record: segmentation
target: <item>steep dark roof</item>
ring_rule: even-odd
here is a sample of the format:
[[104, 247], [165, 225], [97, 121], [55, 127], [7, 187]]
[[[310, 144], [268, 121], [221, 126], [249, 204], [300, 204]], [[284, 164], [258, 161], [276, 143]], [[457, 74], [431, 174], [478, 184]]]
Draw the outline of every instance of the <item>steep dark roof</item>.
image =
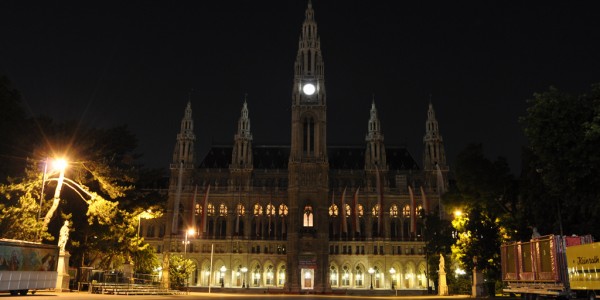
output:
[[[252, 150], [253, 152], [253, 165], [255, 169], [287, 169], [290, 150], [290, 146], [254, 146]], [[328, 150], [330, 169], [363, 169], [365, 160], [365, 146], [330, 146]], [[387, 162], [390, 170], [418, 170], [419, 166], [405, 147], [386, 146]], [[231, 162], [232, 146], [212, 146], [199, 165], [200, 168], [228, 168]]]
[[[334, 146], [332, 147], [328, 147], [328, 154], [330, 169], [364, 169], [365, 159], [365, 146]], [[387, 163], [390, 170], [418, 170], [419, 167], [415, 160], [405, 147], [391, 146], [386, 146]]]
[[[253, 167], [256, 169], [287, 169], [290, 150], [290, 146], [255, 146], [252, 148], [253, 156]], [[229, 168], [231, 161], [233, 146], [212, 146], [199, 165], [200, 168]]]

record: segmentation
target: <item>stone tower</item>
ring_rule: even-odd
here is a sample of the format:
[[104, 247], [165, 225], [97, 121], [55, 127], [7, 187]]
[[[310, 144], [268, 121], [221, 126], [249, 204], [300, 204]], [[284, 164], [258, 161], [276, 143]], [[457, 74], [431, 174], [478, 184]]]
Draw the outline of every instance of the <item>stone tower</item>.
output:
[[432, 103], [430, 101], [427, 116], [425, 135], [423, 139], [424, 144], [423, 165], [423, 169], [426, 180], [426, 184], [432, 189], [440, 195], [446, 191], [447, 174], [449, 170], [446, 160], [444, 148], [443, 139], [440, 133], [437, 120], [435, 114]]
[[232, 159], [229, 167], [232, 181], [230, 187], [237, 190], [248, 190], [250, 189], [253, 166], [252, 138], [248, 108], [246, 98], [241, 111], [241, 115], [238, 122], [237, 132], [234, 137], [234, 144], [232, 152]]
[[182, 194], [189, 192], [194, 192], [189, 190], [192, 184], [193, 172], [195, 163], [194, 146], [195, 137], [193, 125], [191, 102], [188, 101], [181, 123], [180, 131], [177, 135], [176, 144], [174, 150], [172, 162], [170, 166], [171, 171], [170, 182], [170, 190], [176, 193], [169, 193], [167, 212], [167, 217], [166, 234], [176, 235], [192, 224], [184, 224], [190, 220], [181, 220], [181, 215], [191, 215], [191, 213], [185, 214], [184, 212], [185, 208], [191, 209], [191, 205], [185, 205], [182, 201]]
[[302, 28], [296, 60], [294, 66], [294, 78], [292, 94], [291, 145], [288, 167], [288, 191], [290, 215], [290, 228], [297, 229], [289, 232], [287, 250], [288, 276], [287, 289], [292, 292], [307, 291], [322, 292], [330, 290], [328, 276], [328, 199], [328, 173], [329, 167], [327, 154], [326, 131], [326, 97], [323, 62], [312, 3], [309, 1]]
[[370, 112], [370, 118], [368, 124], [368, 132], [365, 139], [367, 143], [367, 146], [365, 156], [365, 170], [371, 171], [378, 169], [383, 171], [387, 170], [386, 153], [384, 143], [384, 136], [381, 130], [380, 120], [379, 120], [374, 100], [373, 100]]

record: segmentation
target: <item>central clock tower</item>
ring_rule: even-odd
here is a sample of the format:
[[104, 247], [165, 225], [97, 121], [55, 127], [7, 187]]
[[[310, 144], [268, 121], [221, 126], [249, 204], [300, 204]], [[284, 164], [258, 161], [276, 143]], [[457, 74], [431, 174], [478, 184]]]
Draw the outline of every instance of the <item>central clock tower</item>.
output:
[[294, 78], [292, 94], [291, 139], [291, 147], [288, 168], [289, 173], [288, 184], [288, 194], [290, 213], [290, 226], [296, 230], [290, 230], [288, 234], [287, 260], [288, 266], [287, 289], [292, 292], [325, 292], [330, 291], [328, 276], [328, 173], [329, 169], [326, 138], [326, 97], [324, 75], [324, 66], [312, 4], [309, 0], [299, 42], [299, 46], [294, 67]]

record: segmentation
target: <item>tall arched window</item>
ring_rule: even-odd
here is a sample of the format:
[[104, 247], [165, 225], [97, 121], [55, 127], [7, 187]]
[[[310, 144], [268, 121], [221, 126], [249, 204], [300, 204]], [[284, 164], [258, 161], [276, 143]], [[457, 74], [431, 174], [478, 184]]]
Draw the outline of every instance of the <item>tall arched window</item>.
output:
[[364, 273], [362, 269], [358, 265], [356, 268], [355, 283], [355, 287], [363, 287], [364, 283]]
[[239, 203], [238, 202], [236, 209], [235, 231], [235, 233], [239, 235], [239, 234], [244, 232], [244, 224], [243, 217], [245, 214], [245, 208], [243, 204]]
[[256, 203], [253, 208], [253, 214], [254, 216], [253, 221], [254, 225], [252, 228], [252, 236], [256, 238], [260, 238], [262, 235], [262, 225], [261, 223], [263, 214], [263, 210], [262, 206], [258, 203]]
[[312, 117], [305, 117], [303, 121], [303, 151], [305, 155], [309, 155], [314, 154], [314, 144], [315, 138], [314, 136], [315, 132], [314, 125], [315, 127], [314, 120]]
[[339, 286], [338, 285], [338, 272], [337, 268], [333, 265], [331, 265], [330, 268], [330, 286], [335, 287]]
[[400, 229], [398, 217], [399, 217], [399, 209], [397, 205], [396, 204], [392, 204], [389, 211], [391, 219], [390, 222], [390, 236], [392, 239], [396, 239], [399, 237]]
[[345, 264], [342, 268], [342, 277], [341, 279], [342, 287], [346, 287], [350, 286], [351, 279], [351, 275], [350, 268], [346, 265]]
[[286, 227], [286, 218], [289, 212], [289, 211], [288, 207], [284, 204], [280, 204], [278, 211], [278, 214], [280, 218], [280, 223], [278, 232], [282, 234], [278, 236], [278, 240], [279, 238], [283, 239], [286, 239], [287, 235]]
[[278, 272], [277, 281], [277, 286], [282, 287], [285, 285], [285, 273], [286, 269], [284, 264], [283, 266], [281, 266]]
[[265, 273], [265, 283], [267, 286], [271, 286], [274, 285], [275, 281], [274, 280], [274, 268], [272, 265], [268, 265], [266, 268]]
[[276, 232], [276, 226], [275, 221], [276, 209], [274, 205], [270, 203], [266, 206], [267, 223], [268, 221], [267, 228], [267, 236], [270, 238], [275, 238]]
[[308, 205], [306, 205], [304, 209], [303, 226], [306, 227], [313, 227], [313, 216], [314, 218], [312, 206]]

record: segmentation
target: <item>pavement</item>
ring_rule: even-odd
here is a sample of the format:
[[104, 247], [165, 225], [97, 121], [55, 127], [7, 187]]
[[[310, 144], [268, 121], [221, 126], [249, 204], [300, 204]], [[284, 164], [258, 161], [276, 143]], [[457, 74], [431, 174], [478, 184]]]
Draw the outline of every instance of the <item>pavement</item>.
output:
[[[325, 299], [329, 298], [334, 299], [356, 299], [360, 298], [379, 299], [401, 299], [405, 300], [412, 299], [418, 300], [441, 299], [451, 300], [472, 299], [477, 300], [469, 295], [463, 295], [441, 296], [434, 295], [418, 296], [363, 296], [331, 295], [315, 295], [279, 294], [251, 294], [229, 293], [212, 293], [190, 292], [189, 294], [175, 295], [117, 295], [95, 294], [84, 292], [65, 292], [37, 291], [35, 295], [28, 294], [26, 299], [43, 300], [72, 299], [100, 299], [121, 300], [125, 299], [144, 300], [173, 299], [203, 299], [210, 298], [234, 300], [237, 299], [246, 299], [250, 298], [275, 299], [284, 298], [294, 300], [299, 300], [314, 299], [318, 298]], [[496, 297], [492, 298], [481, 298], [488, 300], [494, 299], [505, 300], [514, 300], [517, 298], [501, 297]], [[0, 299], [7, 297], [15, 298], [7, 293], [0, 293]]]

